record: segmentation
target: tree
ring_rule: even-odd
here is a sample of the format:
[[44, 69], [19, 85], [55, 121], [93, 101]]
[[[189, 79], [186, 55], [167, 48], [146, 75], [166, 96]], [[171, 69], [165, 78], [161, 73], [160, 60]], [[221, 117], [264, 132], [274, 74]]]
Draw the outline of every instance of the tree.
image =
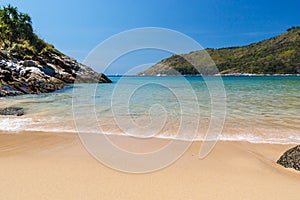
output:
[[12, 47], [13, 43], [21, 43], [27, 40], [32, 40], [33, 34], [32, 24], [30, 16], [27, 14], [22, 13], [17, 10], [17, 8], [10, 5], [6, 6], [5, 6], [0, 9], [0, 40], [2, 44], [5, 47]]
[[62, 53], [55, 49], [54, 46], [47, 43], [45, 41], [38, 37], [38, 35], [33, 32], [32, 24], [30, 16], [28, 14], [19, 12], [17, 8], [10, 5], [0, 7], [0, 49], [5, 49], [8, 56], [12, 56], [18, 59], [31, 59], [39, 55], [44, 54], [48, 54], [50, 53], [58, 55], [62, 55]]

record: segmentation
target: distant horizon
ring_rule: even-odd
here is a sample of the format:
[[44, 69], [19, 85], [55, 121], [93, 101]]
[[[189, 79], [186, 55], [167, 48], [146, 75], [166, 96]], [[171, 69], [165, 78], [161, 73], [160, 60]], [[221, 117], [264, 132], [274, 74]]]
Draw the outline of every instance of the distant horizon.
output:
[[[283, 3], [269, 0], [263, 1], [256, 0], [251, 2], [244, 0], [234, 2], [229, 0], [193, 1], [186, 3], [179, 1], [170, 1], [172, 0], [160, 1], [156, 0], [149, 2], [138, 1], [134, 2], [125, 0], [121, 2], [115, 0], [108, 2], [92, 0], [86, 1], [60, 1], [56, 0], [45, 2], [34, 0], [28, 2], [15, 0], [4, 0], [1, 5], [5, 5], [10, 4], [17, 7], [22, 12], [28, 13], [31, 16], [34, 30], [41, 38], [50, 43], [65, 54], [70, 56], [82, 62], [84, 59], [93, 48], [111, 36], [130, 29], [145, 27], [159, 27], [166, 28], [178, 31], [192, 38], [205, 48], [221, 48], [241, 46], [253, 43], [276, 36], [285, 31], [290, 27], [299, 25], [300, 13], [297, 11], [300, 6], [300, 2], [296, 0], [288, 0]], [[116, 69], [108, 73], [122, 73], [127, 71], [133, 66], [140, 63], [149, 63], [149, 59], [153, 64], [168, 56], [163, 54], [150, 56], [144, 61], [135, 62], [134, 56], [120, 62], [115, 65]]]

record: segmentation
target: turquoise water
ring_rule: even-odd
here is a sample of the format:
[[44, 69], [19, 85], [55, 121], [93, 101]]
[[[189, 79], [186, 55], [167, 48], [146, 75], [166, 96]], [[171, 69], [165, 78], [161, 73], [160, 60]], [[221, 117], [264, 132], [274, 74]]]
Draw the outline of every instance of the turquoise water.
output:
[[[0, 131], [11, 133], [25, 130], [36, 131], [68, 132], [85, 131], [108, 134], [123, 134], [144, 137], [160, 137], [175, 138], [178, 130], [182, 133], [179, 139], [196, 140], [203, 140], [210, 128], [222, 127], [221, 140], [244, 140], [252, 142], [283, 143], [300, 143], [300, 76], [251, 76], [247, 77], [235, 76], [229, 77], [202, 77], [109, 77], [113, 80], [113, 84], [85, 84], [71, 85], [62, 90], [51, 94], [33, 95], [27, 95], [0, 99], [1, 107], [10, 106], [20, 106], [25, 108], [26, 115], [19, 117], [0, 116]], [[217, 135], [218, 130], [214, 129], [214, 134]]]

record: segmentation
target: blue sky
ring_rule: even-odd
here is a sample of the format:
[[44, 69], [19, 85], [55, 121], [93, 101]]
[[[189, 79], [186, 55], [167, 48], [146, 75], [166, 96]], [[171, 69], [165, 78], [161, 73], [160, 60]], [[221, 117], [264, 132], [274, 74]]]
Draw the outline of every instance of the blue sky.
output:
[[[48, 42], [54, 44], [56, 48], [67, 54], [72, 56], [81, 61], [87, 56], [88, 52], [101, 42], [111, 36], [125, 30], [141, 27], [162, 27], [172, 29], [184, 33], [197, 41], [204, 47], [211, 47], [216, 48], [232, 46], [244, 45], [274, 36], [283, 32], [288, 28], [292, 26], [300, 25], [300, 0], [287, 0], [283, 1], [269, 0], [265, 1], [261, 0], [209, 0], [205, 1], [197, 0], [186, 1], [166, 0], [136, 1], [125, 0], [121, 1], [112, 0], [108, 1], [96, 0], [87, 0], [83, 1], [73, 0], [53, 0], [49, 1], [33, 0], [28, 1], [18, 0], [13, 0], [9, 1], [3, 0], [1, 4], [11, 4], [18, 7], [20, 11], [28, 13], [32, 18], [34, 29], [37, 34]], [[160, 60], [160, 56], [153, 56], [153, 62]], [[123, 73], [123, 71], [114, 70], [112, 73]]]

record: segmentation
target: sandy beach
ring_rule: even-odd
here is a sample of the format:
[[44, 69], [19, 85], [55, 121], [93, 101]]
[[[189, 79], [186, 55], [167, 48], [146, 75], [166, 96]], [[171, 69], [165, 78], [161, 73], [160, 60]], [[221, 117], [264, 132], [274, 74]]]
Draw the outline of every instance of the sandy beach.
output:
[[198, 154], [201, 142], [194, 142], [181, 158], [168, 167], [152, 173], [142, 174], [128, 174], [116, 171], [105, 166], [92, 157], [84, 148], [77, 134], [65, 133], [39, 133], [0, 134], [0, 199], [265, 199], [299, 199], [300, 173], [292, 170], [286, 169], [275, 163], [281, 154], [294, 145], [256, 144], [245, 142], [218, 142], [211, 154], [203, 160], [198, 159]]
[[71, 1], [18, 1], [4, 0], [0, 5], [0, 200], [203, 200], [300, 200], [300, 11], [300, 1], [275, 2], [270, 0], [264, 1], [159, 1]]

